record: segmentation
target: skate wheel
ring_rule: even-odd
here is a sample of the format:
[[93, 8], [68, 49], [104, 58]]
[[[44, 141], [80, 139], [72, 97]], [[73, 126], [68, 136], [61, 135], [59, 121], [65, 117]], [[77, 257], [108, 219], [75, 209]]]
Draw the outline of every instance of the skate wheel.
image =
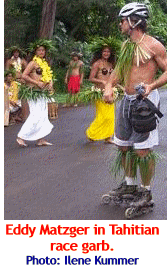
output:
[[149, 211], [149, 209], [144, 207], [145, 208], [141, 208], [142, 215], [143, 214], [147, 214]]
[[114, 198], [113, 200], [115, 204], [115, 205], [119, 205], [124, 202], [123, 201], [123, 200], [118, 198]]
[[102, 196], [102, 200], [103, 204], [109, 204], [111, 200], [110, 195], [106, 194]]
[[125, 216], [128, 220], [129, 219], [133, 218], [134, 214], [134, 208], [127, 208], [125, 212]]

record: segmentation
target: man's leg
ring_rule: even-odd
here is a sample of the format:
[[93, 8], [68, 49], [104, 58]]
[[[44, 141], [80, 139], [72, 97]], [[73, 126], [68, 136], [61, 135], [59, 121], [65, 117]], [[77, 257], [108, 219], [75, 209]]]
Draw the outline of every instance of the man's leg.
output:
[[[123, 147], [119, 147], [119, 150], [123, 151], [122, 152], [122, 166], [124, 170], [126, 178], [127, 177], [133, 178], [132, 179], [136, 177], [136, 173], [134, 169], [133, 170], [134, 158], [132, 152], [132, 147], [124, 146]], [[130, 156], [128, 160], [127, 154], [129, 154], [130, 152]]]
[[[124, 176], [125, 174], [124, 182], [121, 183], [118, 188], [113, 190], [112, 193], [112, 194], [116, 195], [125, 194], [132, 194], [137, 191], [137, 185], [134, 185], [134, 180], [136, 176], [136, 170], [134, 167], [134, 159], [135, 157], [134, 152], [132, 147], [124, 146], [120, 146], [119, 149], [119, 156], [116, 160], [116, 164], [119, 168], [119, 170], [121, 166], [124, 170]], [[115, 173], [120, 172], [117, 169]], [[120, 161], [120, 165], [119, 163]], [[115, 170], [115, 167], [114, 168]]]
[[142, 186], [148, 188], [149, 190], [150, 183], [152, 178], [153, 178], [155, 171], [155, 159], [150, 155], [152, 151], [148, 149], [142, 149], [140, 150], [136, 150], [136, 153], [139, 158], [140, 158], [139, 165], [141, 178], [142, 184]]
[[155, 160], [154, 155], [151, 151], [150, 149], [137, 149], [139, 150], [135, 150], [135, 158], [137, 162], [136, 168], [139, 164], [141, 179], [141, 186], [142, 187], [138, 188], [137, 197], [137, 201], [133, 202], [133, 205], [136, 207], [143, 207], [148, 205], [152, 199], [152, 196], [150, 188], [150, 184], [151, 180], [154, 175], [155, 169]]

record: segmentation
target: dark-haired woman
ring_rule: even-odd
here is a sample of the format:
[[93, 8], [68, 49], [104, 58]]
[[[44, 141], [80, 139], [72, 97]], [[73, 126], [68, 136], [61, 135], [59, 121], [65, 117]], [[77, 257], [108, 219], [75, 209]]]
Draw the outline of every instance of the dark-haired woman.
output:
[[[102, 100], [98, 100], [100, 101], [96, 101], [96, 116], [94, 120], [86, 131], [87, 136], [90, 141], [101, 140], [105, 140], [106, 143], [113, 143], [112, 138], [114, 134], [114, 126], [115, 110], [115, 106], [112, 102], [112, 104], [106, 103]], [[92, 67], [90, 75], [89, 80], [94, 83], [95, 87], [99, 88], [102, 90], [104, 89], [107, 81], [113, 69], [114, 61], [114, 57], [112, 56], [112, 52], [110, 48], [105, 46], [102, 50], [101, 54], [94, 58], [92, 62]]]
[[15, 80], [15, 71], [13, 70], [7, 70], [5, 71], [4, 90], [4, 126], [8, 126], [9, 124], [9, 120], [10, 118], [10, 123], [21, 122], [22, 120], [20, 116], [20, 106], [21, 106], [19, 98], [18, 100], [18, 95], [19, 89], [18, 84]]
[[[26, 92], [36, 92], [36, 99], [29, 99], [27, 95], [30, 113], [29, 116], [22, 127], [18, 135], [17, 141], [20, 146], [27, 146], [25, 140], [30, 141], [37, 141], [37, 145], [41, 146], [42, 145], [53, 145], [47, 141], [43, 138], [50, 133], [53, 127], [48, 118], [48, 107], [47, 102], [49, 101], [45, 97], [45, 91], [52, 91], [52, 72], [45, 58], [46, 52], [46, 47], [42, 45], [37, 46], [35, 50], [35, 55], [32, 61], [28, 65], [23, 73], [22, 78], [25, 80], [28, 91]], [[24, 95], [25, 97], [25, 92]]]

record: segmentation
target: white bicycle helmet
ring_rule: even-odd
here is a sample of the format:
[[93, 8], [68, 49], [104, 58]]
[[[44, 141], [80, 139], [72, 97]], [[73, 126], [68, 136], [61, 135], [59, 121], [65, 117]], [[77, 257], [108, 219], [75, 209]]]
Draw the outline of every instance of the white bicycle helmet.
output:
[[142, 3], [134, 2], [132, 3], [126, 4], [120, 11], [119, 13], [119, 17], [130, 17], [132, 15], [136, 15], [140, 17], [142, 19], [147, 19], [149, 16], [149, 11], [146, 5]]

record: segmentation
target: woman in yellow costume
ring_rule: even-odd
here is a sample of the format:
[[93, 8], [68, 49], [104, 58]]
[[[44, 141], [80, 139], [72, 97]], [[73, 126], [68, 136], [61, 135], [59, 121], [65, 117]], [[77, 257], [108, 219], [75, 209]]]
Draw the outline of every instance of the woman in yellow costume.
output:
[[[112, 145], [113, 141], [112, 138], [114, 134], [115, 116], [115, 105], [113, 102], [112, 104], [106, 103], [102, 100], [97, 100], [96, 103], [96, 116], [94, 120], [86, 131], [87, 136], [90, 141], [101, 140], [105, 140], [106, 143], [111, 143]], [[103, 46], [101, 52], [96, 54], [92, 61], [92, 66], [89, 79], [92, 83], [93, 82], [96, 88], [100, 88], [102, 90], [104, 89], [107, 81], [114, 67], [114, 55], [110, 47], [106, 45], [107, 46]]]
[[10, 114], [13, 114], [13, 122], [19, 121], [20, 123], [22, 120], [18, 114], [19, 110], [20, 110], [21, 104], [20, 100], [18, 99], [18, 95], [19, 89], [18, 84], [15, 80], [14, 82], [15, 72], [16, 71], [10, 70], [6, 70], [5, 72], [4, 91], [4, 125], [7, 126], [9, 125], [9, 117], [11, 122]]
[[[16, 74], [14, 79], [20, 83], [22, 83], [22, 79], [21, 79], [23, 71], [24, 71], [27, 66], [27, 62], [23, 56], [26, 56], [26, 54], [24, 50], [17, 46], [11, 46], [11, 47], [5, 50], [5, 54], [7, 54], [8, 60], [6, 61], [5, 68], [6, 70], [13, 69], [14, 69]], [[28, 103], [24, 100], [22, 100], [21, 103], [21, 114], [22, 120], [26, 120], [29, 114], [29, 110]]]

